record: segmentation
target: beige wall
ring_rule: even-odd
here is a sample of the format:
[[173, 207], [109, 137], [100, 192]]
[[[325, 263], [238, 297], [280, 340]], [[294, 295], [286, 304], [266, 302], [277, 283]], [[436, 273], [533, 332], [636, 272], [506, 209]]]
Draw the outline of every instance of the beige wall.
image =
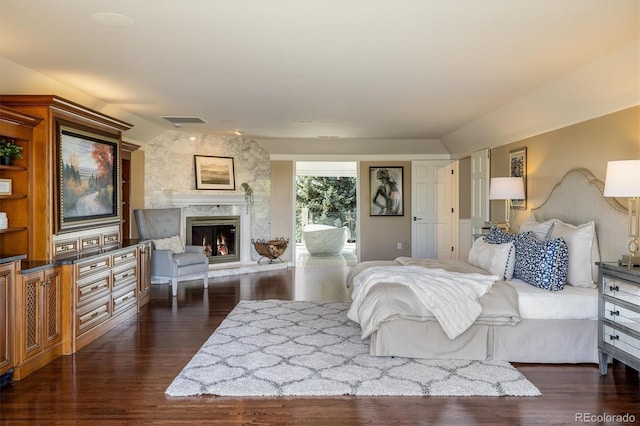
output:
[[[361, 261], [374, 260], [392, 260], [399, 256], [410, 256], [411, 252], [410, 242], [411, 236], [411, 161], [376, 161], [374, 162], [360, 162], [360, 169], [359, 189], [360, 227], [358, 236]], [[372, 196], [370, 186], [369, 170], [371, 166], [378, 167], [394, 167], [404, 166], [403, 188], [404, 216], [370, 216], [370, 201]], [[397, 242], [403, 243], [403, 249], [397, 249]]]
[[132, 210], [145, 208], [144, 202], [145, 184], [145, 166], [144, 168], [145, 152], [139, 149], [131, 153], [131, 177], [130, 190], [131, 218], [132, 222], [131, 227], [131, 234], [132, 238], [137, 239], [138, 237], [137, 227], [135, 223], [135, 218]]
[[[546, 133], [496, 148], [491, 150], [491, 177], [508, 176], [509, 152], [526, 146], [527, 152], [527, 210], [513, 210], [512, 215], [512, 223], [518, 223], [526, 219], [531, 208], [542, 204], [557, 182], [572, 168], [587, 168], [599, 179], [604, 181], [608, 160], [640, 159], [640, 105], [628, 109]], [[491, 221], [501, 222], [504, 218], [504, 201], [491, 201]]]
[[293, 235], [293, 231], [295, 224], [295, 219], [293, 207], [295, 202], [294, 175], [294, 163], [291, 161], [271, 161], [271, 233], [272, 237], [284, 238], [290, 241], [289, 247], [281, 258], [285, 261], [292, 261], [292, 248], [295, 244], [295, 235]]
[[459, 159], [458, 171], [459, 175], [458, 185], [459, 203], [459, 219], [471, 219], [471, 161], [470, 157]]

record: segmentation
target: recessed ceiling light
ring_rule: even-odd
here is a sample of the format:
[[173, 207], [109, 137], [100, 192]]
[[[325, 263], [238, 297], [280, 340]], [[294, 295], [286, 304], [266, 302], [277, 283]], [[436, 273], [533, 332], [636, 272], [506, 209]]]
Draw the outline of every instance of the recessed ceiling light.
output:
[[235, 130], [233, 133], [239, 136], [243, 135], [244, 133], [244, 131], [239, 130]]
[[300, 119], [296, 120], [297, 123], [306, 124], [317, 123], [318, 121], [319, 120], [309, 119]]
[[321, 136], [318, 136], [318, 138], [323, 139], [339, 139], [340, 137], [341, 136], [329, 135], [325, 135]]
[[116, 13], [108, 12], [99, 12], [91, 15], [91, 19], [98, 24], [104, 26], [121, 28], [128, 27], [132, 26], [134, 22], [133, 18], [128, 16]]

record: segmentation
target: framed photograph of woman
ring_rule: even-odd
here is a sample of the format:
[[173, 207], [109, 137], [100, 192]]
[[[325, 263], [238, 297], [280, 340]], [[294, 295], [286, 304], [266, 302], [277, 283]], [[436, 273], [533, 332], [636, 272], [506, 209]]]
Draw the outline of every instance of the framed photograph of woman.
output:
[[371, 189], [370, 216], [404, 216], [403, 203], [403, 167], [370, 167], [370, 185]]

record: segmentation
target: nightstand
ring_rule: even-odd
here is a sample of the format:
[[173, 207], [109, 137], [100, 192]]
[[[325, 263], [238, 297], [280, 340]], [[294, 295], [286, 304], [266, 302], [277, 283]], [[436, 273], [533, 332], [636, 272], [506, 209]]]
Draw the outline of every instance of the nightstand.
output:
[[640, 267], [630, 268], [611, 263], [599, 263], [599, 295], [598, 348], [600, 356], [600, 371], [603, 376], [607, 373], [608, 361], [610, 356], [631, 367], [640, 371]]

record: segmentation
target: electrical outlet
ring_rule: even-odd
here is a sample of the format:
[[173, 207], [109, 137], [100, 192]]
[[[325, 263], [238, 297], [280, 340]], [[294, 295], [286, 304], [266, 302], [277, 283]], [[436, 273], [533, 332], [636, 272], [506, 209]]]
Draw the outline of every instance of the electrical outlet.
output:
[[402, 242], [398, 242], [397, 245], [397, 249], [400, 250], [402, 249]]

